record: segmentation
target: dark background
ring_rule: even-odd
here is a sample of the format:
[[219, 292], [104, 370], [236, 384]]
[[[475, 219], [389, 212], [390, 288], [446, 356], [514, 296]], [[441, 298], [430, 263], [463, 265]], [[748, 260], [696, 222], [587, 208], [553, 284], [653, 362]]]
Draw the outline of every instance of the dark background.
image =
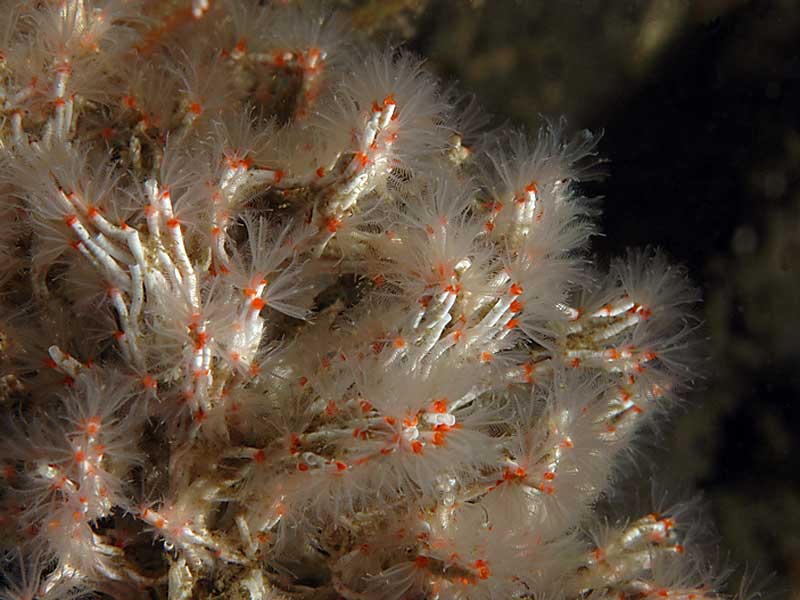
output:
[[774, 573], [767, 587], [774, 597], [800, 598], [800, 296], [800, 0], [747, 1], [731, 0], [588, 0], [470, 1], [353, 0], [352, 13], [360, 26], [399, 41], [427, 58], [432, 69], [471, 92], [500, 120], [535, 130], [545, 117], [567, 116], [572, 129], [604, 130], [599, 152], [608, 159], [608, 179], [586, 188], [590, 194], [604, 196], [603, 237], [595, 239], [594, 249], [601, 258], [622, 253], [627, 246], [656, 244], [689, 268], [692, 280], [704, 290], [702, 310], [709, 342], [703, 382], [666, 426], [650, 453], [661, 478], [677, 489], [703, 492], [706, 513], [716, 525], [721, 561], [740, 566], [733, 585], [746, 567], [757, 569], [756, 581]]

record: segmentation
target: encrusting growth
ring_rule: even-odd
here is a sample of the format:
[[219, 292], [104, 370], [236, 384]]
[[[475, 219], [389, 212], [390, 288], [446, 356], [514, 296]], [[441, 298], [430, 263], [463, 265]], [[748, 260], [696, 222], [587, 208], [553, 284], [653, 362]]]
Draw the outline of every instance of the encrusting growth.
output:
[[475, 104], [440, 86], [411, 54], [356, 45], [340, 17], [310, 8], [231, 0], [183, 2], [61, 0], [35, 3], [4, 2], [0, 32], [0, 99], [2, 103], [0, 385], [5, 417], [0, 444], [0, 525], [7, 550], [2, 598], [55, 599], [102, 593], [113, 598], [337, 598], [390, 600], [432, 598], [708, 599], [721, 597], [698, 557], [680, 508], [604, 525], [593, 508], [617, 478], [633, 441], [692, 378], [685, 355], [696, 322], [687, 311], [697, 299], [683, 272], [652, 250], [632, 252], [602, 275], [592, 271], [586, 250], [597, 210], [575, 184], [596, 174], [595, 138], [586, 131], [568, 140], [562, 123], [549, 124], [533, 139], [520, 132], [481, 135]]

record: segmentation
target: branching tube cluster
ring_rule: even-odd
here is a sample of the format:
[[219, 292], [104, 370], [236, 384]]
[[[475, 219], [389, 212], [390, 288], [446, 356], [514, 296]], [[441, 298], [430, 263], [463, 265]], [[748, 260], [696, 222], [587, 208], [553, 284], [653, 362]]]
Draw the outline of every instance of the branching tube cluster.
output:
[[230, 598], [469, 599], [498, 598], [717, 599], [716, 582], [693, 550], [693, 529], [682, 505], [613, 522], [594, 511], [630, 464], [630, 449], [692, 378], [688, 351], [696, 322], [688, 311], [697, 299], [683, 272], [654, 250], [633, 251], [600, 274], [586, 250], [595, 228], [596, 204], [581, 195], [577, 183], [599, 174], [595, 135], [567, 136], [563, 121], [547, 125], [534, 137], [515, 131], [487, 132], [473, 101], [441, 86], [410, 53], [358, 44], [340, 17], [309, 7], [225, 0], [188, 3], [120, 0], [63, 0], [37, 3], [3, 2], [0, 53], [1, 222], [0, 398], [5, 405], [0, 450], [0, 525], [8, 550], [3, 598], [66, 598], [99, 592], [115, 598]]

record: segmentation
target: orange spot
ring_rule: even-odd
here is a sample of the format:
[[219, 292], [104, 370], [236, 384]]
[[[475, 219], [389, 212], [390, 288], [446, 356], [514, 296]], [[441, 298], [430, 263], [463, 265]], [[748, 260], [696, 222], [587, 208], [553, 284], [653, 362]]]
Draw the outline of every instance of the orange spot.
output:
[[517, 300], [513, 300], [510, 306], [510, 311], [513, 313], [517, 313], [521, 311], [523, 307], [523, 304]]
[[502, 481], [509, 481], [515, 479], [524, 479], [527, 475], [526, 469], [519, 467], [514, 470], [506, 469], [503, 472], [503, 479], [498, 481], [498, 483], [502, 483]]
[[359, 162], [359, 163], [362, 168], [366, 166], [369, 162], [369, 157], [363, 152], [360, 151], [356, 153], [355, 157]]
[[77, 462], [83, 462], [86, 458], [85, 452], [82, 450], [77, 450], [74, 454], [74, 460]]
[[336, 233], [341, 224], [341, 222], [338, 218], [334, 217], [330, 217], [325, 220], [325, 226], [327, 230], [331, 233]]
[[393, 346], [398, 349], [401, 349], [405, 347], [406, 343], [404, 339], [397, 337], [393, 342]]
[[513, 295], [517, 296], [522, 294], [523, 293], [523, 289], [521, 285], [517, 283], [515, 283], [510, 286], [510, 293]]
[[433, 402], [432, 405], [433, 411], [440, 414], [443, 414], [447, 412], [447, 405], [446, 400], [438, 399]]
[[179, 227], [180, 223], [179, 223], [178, 219], [174, 218], [170, 218], [167, 222], [168, 227], [172, 228], [176, 228]]
[[492, 354], [486, 351], [483, 351], [481, 355], [481, 360], [484, 362], [491, 362], [493, 358]]
[[445, 431], [435, 431], [433, 437], [432, 443], [437, 446], [443, 446], [445, 442]]
[[578, 357], [574, 358], [570, 361], [570, 365], [574, 368], [576, 368], [580, 367], [581, 363], [581, 362], [580, 358], [576, 358]]
[[259, 311], [264, 308], [265, 304], [264, 300], [260, 298], [255, 298], [250, 302], [251, 309], [258, 311]]
[[325, 169], [321, 166], [316, 169], [316, 174], [318, 178], [320, 178], [324, 177], [325, 173]]
[[484, 227], [487, 232], [491, 232], [493, 231], [495, 226], [493, 222], [489, 221], [487, 221], [484, 226]]
[[429, 560], [426, 556], [418, 555], [415, 559], [415, 563], [416, 567], [422, 569], [427, 568], [428, 564], [429, 564]]
[[491, 575], [491, 571], [485, 561], [479, 559], [473, 563], [473, 567], [478, 571], [478, 575], [480, 579], [487, 579]]
[[260, 464], [264, 462], [266, 458], [266, 457], [265, 453], [263, 449], [259, 449], [255, 451], [253, 455], [253, 459], [256, 463]]
[[283, 171], [279, 169], [274, 171], [274, 182], [276, 185], [280, 183], [284, 176], [285, 175]]
[[308, 378], [304, 376], [301, 376], [298, 382], [301, 387], [304, 387], [308, 382]]
[[309, 470], [309, 466], [305, 463], [302, 463], [302, 462], [298, 464], [298, 470], [305, 472]]
[[195, 350], [198, 351], [202, 349], [206, 345], [207, 339], [207, 334], [203, 332], [197, 334], [194, 346]]
[[527, 362], [522, 365], [524, 374], [524, 378], [527, 383], [533, 383], [533, 377], [534, 367], [533, 363]]
[[385, 422], [391, 426], [393, 426], [396, 424], [396, 420], [394, 417], [390, 416], [385, 416], [384, 419]]
[[73, 214], [69, 214], [64, 217], [64, 221], [66, 225], [71, 227], [78, 221], [77, 217]]
[[192, 102], [188, 107], [188, 111], [196, 116], [199, 116], [202, 112], [202, 107], [200, 103], [196, 102]]
[[340, 461], [336, 461], [335, 464], [337, 471], [342, 471], [347, 469], [348, 468], [346, 464]]
[[122, 98], [122, 103], [125, 108], [132, 109], [137, 109], [137, 101], [135, 97], [131, 95], [124, 95]]
[[91, 436], [95, 436], [99, 432], [101, 425], [100, 418], [95, 416], [86, 420], [85, 425], [85, 432]]
[[516, 328], [519, 324], [519, 323], [518, 319], [512, 318], [513, 319], [509, 320], [505, 327], [507, 329], [512, 329]]
[[555, 473], [551, 471], [548, 471], [543, 474], [543, 478], [546, 480], [550, 481], [554, 480], [555, 476]]

